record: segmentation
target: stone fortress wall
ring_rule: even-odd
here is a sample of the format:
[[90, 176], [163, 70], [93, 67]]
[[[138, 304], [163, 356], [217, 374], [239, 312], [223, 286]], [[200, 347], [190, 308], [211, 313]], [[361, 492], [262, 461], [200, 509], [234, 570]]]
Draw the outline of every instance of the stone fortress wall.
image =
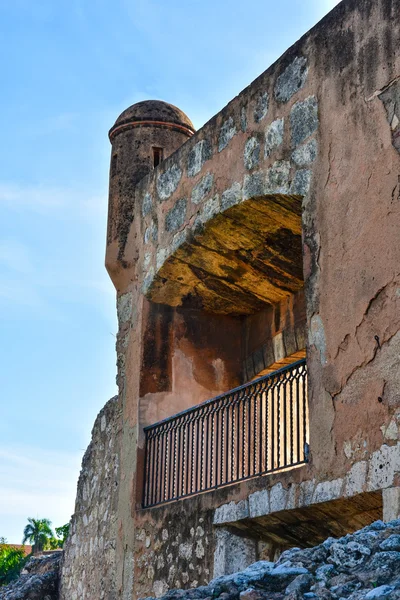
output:
[[[399, 184], [400, 58], [397, 51], [400, 39], [400, 0], [345, 0], [237, 97], [154, 170], [131, 186], [126, 171], [112, 171], [106, 264], [117, 291], [119, 329], [117, 345], [119, 397], [122, 412], [118, 434], [119, 483], [113, 498], [116, 524], [109, 541], [115, 545], [113, 583], [103, 597], [128, 599], [165, 593], [168, 588], [204, 584], [213, 577], [274, 553], [276, 548], [292, 545], [300, 539], [306, 544], [319, 543], [318, 532], [341, 534], [379, 518], [396, 516], [399, 506], [400, 448], [399, 444], [400, 312]], [[257, 375], [259, 362], [265, 368], [306, 348], [309, 379], [310, 463], [299, 468], [241, 483], [155, 508], [142, 510], [144, 426], [225, 391]], [[264, 339], [248, 340], [252, 322], [264, 323]], [[89, 571], [89, 557], [81, 556], [80, 568]], [[268, 241], [269, 255], [261, 254], [261, 240]], [[102, 554], [96, 567], [100, 571], [105, 560]]]
[[92, 432], [92, 438], [83, 459], [81, 472], [79, 477], [75, 510], [70, 526], [70, 534], [64, 548], [60, 594], [60, 600], [79, 600], [86, 598], [113, 600], [117, 598], [114, 578], [116, 558], [117, 516], [117, 506], [119, 479], [119, 450], [118, 442], [121, 425], [121, 410], [117, 396], [108, 401], [97, 417]]

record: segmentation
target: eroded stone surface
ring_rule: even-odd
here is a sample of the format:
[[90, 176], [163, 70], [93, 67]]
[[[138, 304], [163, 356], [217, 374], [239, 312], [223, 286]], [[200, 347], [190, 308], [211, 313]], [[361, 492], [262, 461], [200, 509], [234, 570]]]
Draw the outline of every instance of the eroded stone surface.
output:
[[362, 462], [355, 463], [350, 470], [346, 478], [346, 495], [354, 495], [363, 492], [365, 487], [368, 468], [368, 463], [365, 461], [360, 461]]
[[318, 151], [318, 147], [316, 139], [312, 139], [299, 146], [292, 154], [292, 158], [297, 166], [303, 167], [312, 163], [316, 158]]
[[315, 132], [318, 127], [318, 103], [315, 96], [310, 96], [305, 100], [297, 103], [293, 106], [290, 115], [292, 142], [292, 147], [295, 148]]
[[250, 518], [262, 516], [269, 513], [271, 511], [269, 497], [269, 490], [264, 490], [253, 493], [249, 497], [249, 514]]
[[237, 503], [233, 502], [222, 506], [215, 510], [213, 524], [220, 524], [238, 521], [249, 516], [249, 505], [247, 501], [241, 501]]
[[[117, 396], [109, 401], [98, 415], [92, 431], [92, 439], [82, 460], [82, 467], [78, 484], [75, 511], [70, 524], [70, 534], [65, 545], [61, 579], [60, 600], [79, 600], [84, 597], [91, 598], [100, 598], [103, 590], [107, 588], [110, 600], [116, 598], [115, 583], [115, 542], [117, 531], [117, 516], [116, 505], [118, 497], [119, 471], [118, 441], [117, 437], [120, 425], [120, 407]], [[102, 577], [98, 576], [101, 571]]]
[[385, 547], [397, 542], [400, 531], [400, 521], [394, 521], [386, 525], [379, 521], [353, 534], [339, 539], [329, 539], [319, 546], [302, 550], [297, 548], [284, 552], [277, 562], [261, 561], [252, 564], [240, 572], [232, 572], [235, 565], [246, 562], [251, 556], [252, 552], [250, 548], [245, 549], [243, 539], [224, 530], [219, 530], [220, 543], [215, 571], [216, 577], [209, 584], [191, 591], [170, 590], [164, 598], [168, 600], [185, 600], [214, 598], [221, 600], [283, 600], [318, 599], [323, 600], [345, 598], [356, 600], [387, 598], [398, 600], [400, 596], [400, 552], [382, 550], [381, 546]]
[[387, 115], [387, 118], [391, 128], [393, 145], [399, 153], [400, 151], [400, 81], [399, 79], [391, 85], [379, 96], [385, 107]]
[[240, 183], [235, 182], [231, 187], [223, 192], [221, 199], [221, 210], [225, 210], [239, 203], [242, 199], [242, 189]]
[[370, 465], [368, 483], [368, 489], [374, 490], [375, 489], [390, 487], [393, 483], [395, 474], [400, 471], [400, 443], [398, 443], [394, 446], [384, 445], [377, 451], [372, 454]]
[[242, 107], [241, 109], [240, 118], [241, 128], [242, 132], [246, 132], [247, 128], [247, 107]]
[[277, 512], [286, 508], [288, 492], [283, 487], [281, 483], [279, 483], [272, 487], [270, 494], [270, 508], [271, 512]]
[[158, 233], [158, 228], [156, 222], [152, 220], [149, 226], [146, 230], [144, 236], [144, 242], [146, 245], [150, 241], [156, 242], [157, 241]]
[[260, 158], [260, 143], [256, 137], [253, 137], [248, 139], [245, 145], [244, 154], [244, 162], [247, 169], [251, 170], [259, 164]]
[[281, 145], [283, 141], [284, 129], [284, 118], [280, 118], [272, 122], [267, 128], [265, 132], [265, 156], [268, 157], [272, 154], [273, 151]]
[[268, 112], [269, 104], [269, 96], [267, 92], [264, 92], [259, 94], [256, 100], [256, 104], [254, 110], [254, 120], [257, 124], [263, 119], [264, 119]]
[[118, 297], [117, 304], [117, 311], [118, 321], [120, 325], [126, 322], [130, 319], [132, 313], [132, 309], [133, 301], [132, 293], [128, 292]]
[[187, 206], [187, 202], [185, 198], [180, 198], [182, 199], [177, 200], [174, 206], [168, 212], [165, 219], [165, 227], [166, 231], [171, 232], [175, 232], [184, 224], [185, 220]]
[[146, 193], [143, 198], [142, 205], [142, 216], [145, 217], [151, 212], [152, 208], [152, 198], [150, 194]]
[[229, 117], [223, 124], [221, 128], [219, 136], [218, 149], [219, 152], [226, 148], [231, 139], [233, 138], [236, 133], [236, 126], [232, 117]]
[[243, 192], [243, 199], [248, 199], [253, 197], [262, 196], [265, 192], [265, 176], [263, 172], [254, 172], [250, 175], [246, 175], [244, 179]]
[[312, 171], [307, 169], [297, 170], [294, 176], [293, 180], [290, 186], [290, 193], [304, 197], [308, 195], [310, 188], [312, 175]]
[[59, 575], [62, 556], [62, 552], [58, 551], [51, 554], [35, 557], [31, 557], [23, 569], [19, 578], [8, 585], [4, 587], [0, 586], [0, 600], [59, 600], [58, 588], [59, 586]]
[[220, 212], [220, 200], [219, 195], [215, 195], [214, 197], [205, 202], [200, 212], [199, 217], [199, 221], [203, 224], [207, 223], [207, 222]]
[[207, 173], [193, 189], [191, 195], [191, 199], [193, 203], [198, 204], [202, 200], [208, 195], [212, 188], [214, 178], [212, 173]]
[[343, 484], [342, 479], [338, 479], [332, 481], [322, 482], [316, 486], [313, 498], [313, 502], [317, 503], [329, 501], [340, 497]]
[[290, 163], [287, 161], [276, 161], [271, 168], [267, 170], [265, 189], [265, 193], [272, 194], [287, 194], [289, 191], [289, 185]]
[[307, 79], [308, 72], [307, 59], [302, 56], [300, 57], [296, 57], [293, 62], [289, 65], [277, 79], [274, 92], [276, 100], [280, 102], [286, 102], [303, 87]]
[[182, 176], [182, 171], [177, 164], [173, 164], [168, 170], [158, 176], [157, 183], [157, 189], [160, 200], [167, 200], [173, 193], [177, 188]]
[[390, 521], [395, 519], [400, 516], [400, 488], [398, 487], [384, 489], [382, 493], [383, 503], [383, 519], [386, 521]]
[[214, 577], [224, 576], [235, 573], [239, 570], [245, 568], [253, 563], [256, 559], [256, 541], [235, 534], [223, 528], [216, 529], [216, 546], [214, 558]]
[[193, 147], [188, 156], [187, 165], [187, 171], [189, 177], [193, 177], [198, 174], [201, 170], [205, 162], [211, 158], [212, 154], [212, 149], [211, 145], [208, 140], [202, 139]]

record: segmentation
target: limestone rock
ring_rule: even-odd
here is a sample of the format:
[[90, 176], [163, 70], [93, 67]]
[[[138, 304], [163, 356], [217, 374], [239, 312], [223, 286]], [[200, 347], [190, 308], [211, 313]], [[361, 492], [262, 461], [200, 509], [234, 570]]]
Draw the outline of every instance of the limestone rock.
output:
[[215, 579], [208, 585], [200, 588], [187, 590], [170, 590], [162, 600], [316, 600], [338, 600], [342, 599], [357, 600], [400, 600], [400, 553], [397, 549], [400, 543], [400, 519], [386, 524], [378, 521], [353, 534], [337, 539], [330, 538], [317, 547], [304, 549], [293, 548], [284, 552], [276, 563], [260, 561], [240, 572]]
[[28, 561], [19, 578], [8, 585], [0, 588], [0, 600], [58, 600], [59, 571], [62, 552], [58, 551], [48, 555], [33, 557]]

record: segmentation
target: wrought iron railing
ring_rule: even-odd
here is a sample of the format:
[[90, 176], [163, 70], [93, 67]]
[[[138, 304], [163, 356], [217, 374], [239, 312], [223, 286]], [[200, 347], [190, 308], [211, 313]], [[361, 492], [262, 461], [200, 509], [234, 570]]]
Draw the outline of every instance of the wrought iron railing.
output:
[[289, 366], [274, 372], [155, 424], [145, 428], [145, 474], [143, 506], [148, 507], [178, 499], [265, 474], [299, 465], [307, 461], [306, 451], [308, 436], [307, 377], [306, 360], [301, 360]]

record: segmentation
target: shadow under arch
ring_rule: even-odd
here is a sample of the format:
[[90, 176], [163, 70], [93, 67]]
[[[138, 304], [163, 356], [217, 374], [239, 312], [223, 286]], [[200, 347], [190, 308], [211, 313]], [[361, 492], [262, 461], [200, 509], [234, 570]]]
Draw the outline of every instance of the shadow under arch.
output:
[[248, 199], [217, 214], [204, 224], [198, 223], [190, 230], [186, 241], [166, 260], [157, 273], [146, 295], [151, 302], [176, 307], [200, 309], [210, 313], [234, 316], [251, 315], [280, 302], [303, 287], [301, 196], [290, 195], [266, 195]]
[[140, 383], [140, 424], [148, 425], [172, 415], [305, 357], [306, 335], [306, 319], [303, 274], [302, 239], [302, 198], [294, 195], [267, 195], [250, 198], [211, 217], [206, 223], [194, 225], [187, 235], [186, 240], [161, 266], [146, 294], [148, 302], [145, 313]]

